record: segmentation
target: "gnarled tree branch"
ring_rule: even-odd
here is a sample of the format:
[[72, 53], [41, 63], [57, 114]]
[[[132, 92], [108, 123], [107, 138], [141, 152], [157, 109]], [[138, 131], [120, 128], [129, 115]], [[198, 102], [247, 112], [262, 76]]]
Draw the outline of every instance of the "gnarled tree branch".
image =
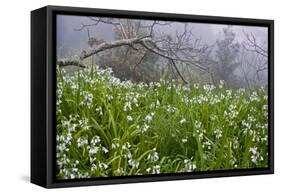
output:
[[57, 61], [57, 65], [61, 66], [59, 67], [71, 66], [75, 66], [83, 68], [87, 67], [78, 60], [77, 60], [61, 59]]
[[[96, 54], [105, 50], [114, 48], [122, 46], [127, 46], [134, 47], [134, 45], [138, 44], [142, 46], [149, 51], [162, 57], [169, 60], [173, 66], [184, 83], [188, 83], [187, 82], [181, 74], [179, 70], [176, 65], [176, 61], [186, 63], [186, 64], [194, 66], [208, 73], [210, 73], [208, 69], [200, 65], [190, 61], [190, 60], [183, 59], [179, 58], [176, 54], [174, 57], [169, 55], [165, 53], [166, 51], [161, 49], [156, 46], [156, 44], [150, 44], [152, 43], [151, 38], [151, 36], [146, 36], [139, 38], [125, 39], [108, 42], [103, 43], [94, 48], [92, 48], [88, 50], [83, 50], [81, 54], [80, 55], [80, 60], [86, 59], [86, 58]], [[68, 61], [63, 59], [58, 61], [58, 65], [61, 66], [66, 66], [71, 65], [83, 67], [79, 61], [76, 61], [72, 60]]]
[[88, 57], [103, 51], [109, 49], [116, 48], [114, 47], [127, 46], [134, 47], [134, 45], [143, 43], [145, 40], [150, 39], [150, 36], [143, 36], [145, 37], [138, 38], [126, 39], [118, 40], [110, 42], [105, 42], [101, 44], [94, 48], [87, 50], [83, 50], [81, 54], [80, 55], [80, 59], [82, 60]]

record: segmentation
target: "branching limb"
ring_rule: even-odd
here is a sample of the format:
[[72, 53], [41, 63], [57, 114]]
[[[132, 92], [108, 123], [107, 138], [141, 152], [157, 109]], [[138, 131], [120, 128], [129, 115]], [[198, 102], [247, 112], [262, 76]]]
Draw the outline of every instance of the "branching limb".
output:
[[83, 68], [85, 68], [87, 67], [78, 60], [77, 60], [61, 59], [57, 61], [57, 65], [61, 67], [70, 66], [75, 66]]
[[82, 52], [80, 55], [80, 59], [82, 60], [88, 57], [103, 51], [105, 50], [114, 48], [122, 46], [127, 46], [134, 47], [134, 45], [138, 44], [142, 44], [145, 40], [150, 38], [150, 36], [143, 36], [145, 37], [138, 38], [126, 39], [118, 40], [110, 42], [105, 42], [101, 44], [94, 48], [87, 50], [82, 51]]

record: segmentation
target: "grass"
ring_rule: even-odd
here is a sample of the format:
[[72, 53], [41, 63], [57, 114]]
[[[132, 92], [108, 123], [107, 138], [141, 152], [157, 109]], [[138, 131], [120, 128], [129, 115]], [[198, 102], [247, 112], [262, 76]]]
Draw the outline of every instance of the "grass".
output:
[[57, 69], [57, 179], [64, 179], [137, 175], [218, 170], [258, 168], [267, 167], [268, 163], [268, 111], [267, 90], [259, 87], [255, 91], [249, 92], [244, 89], [230, 90], [225, 88], [223, 82], [218, 86], [195, 84], [189, 86], [178, 84], [172, 80], [164, 80], [147, 84], [143, 83], [133, 83], [129, 81], [121, 81], [113, 76], [110, 69], [103, 70], [96, 68], [81, 70], [73, 75], [66, 73], [64, 69]]

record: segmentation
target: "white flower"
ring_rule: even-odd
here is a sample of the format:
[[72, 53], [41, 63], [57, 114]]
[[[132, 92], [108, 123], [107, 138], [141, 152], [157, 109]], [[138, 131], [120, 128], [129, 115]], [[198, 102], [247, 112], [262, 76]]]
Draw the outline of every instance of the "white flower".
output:
[[252, 155], [251, 157], [251, 161], [256, 164], [257, 164], [258, 160], [258, 156], [256, 155]]
[[263, 160], [263, 158], [264, 157], [260, 156], [260, 154], [257, 149], [257, 147], [252, 147], [248, 150], [252, 153], [251, 157], [251, 161], [255, 164], [258, 164], [258, 162]]
[[126, 142], [123, 146], [122, 144], [122, 149], [125, 150], [130, 149], [131, 148], [131, 144], [128, 142]]
[[108, 167], [108, 165], [104, 163], [100, 163], [99, 166], [99, 168], [103, 169], [107, 169]]
[[119, 174], [124, 174], [124, 169], [120, 167], [121, 168], [119, 168], [115, 171]]
[[252, 147], [248, 150], [253, 154], [257, 154], [257, 147]]
[[142, 131], [142, 132], [146, 132], [148, 130], [149, 126], [146, 124], [144, 124]]
[[257, 92], [253, 92], [250, 97], [250, 101], [252, 102], [255, 101], [259, 101], [260, 100], [257, 94]]
[[92, 144], [94, 145], [100, 142], [101, 141], [99, 136], [94, 136], [91, 141]]
[[196, 169], [196, 165], [195, 162], [192, 161], [192, 157], [191, 159], [185, 159], [184, 162], [185, 166], [183, 170], [189, 172], [191, 172], [195, 170]]
[[120, 146], [119, 143], [112, 143], [112, 147], [111, 145], [112, 149], [115, 149], [119, 147]]
[[157, 100], [156, 105], [159, 106], [160, 106], [160, 104], [159, 100]]
[[180, 124], [186, 123], [186, 119], [184, 118], [180, 120]]
[[75, 175], [71, 174], [70, 177], [72, 179], [76, 178], [75, 177]]
[[102, 149], [104, 153], [108, 153], [108, 149], [104, 147], [102, 147]]
[[127, 110], [132, 110], [131, 103], [130, 102], [126, 102], [123, 108], [124, 112], [129, 111]]
[[205, 147], [210, 150], [211, 150], [212, 146], [211, 142], [209, 141], [205, 141], [207, 142], [203, 142], [202, 148], [206, 148]]
[[145, 123], [143, 127], [140, 127], [139, 125], [136, 127], [138, 131], [142, 133], [146, 132], [149, 128], [150, 127], [146, 124]]
[[106, 98], [110, 101], [111, 100], [113, 100], [113, 96], [111, 95], [106, 94]]
[[133, 118], [129, 115], [128, 114], [127, 119], [129, 122], [133, 120]]
[[177, 110], [177, 108], [175, 107], [173, 107], [169, 105], [167, 107], [167, 112], [172, 113], [176, 112]]
[[195, 127], [196, 129], [200, 129], [202, 125], [202, 123], [201, 122], [196, 120], [195, 123]]
[[186, 139], [188, 138], [184, 139], [186, 138], [182, 139], [183, 144], [184, 143], [187, 143], [188, 140]]
[[137, 104], [138, 102], [139, 101], [135, 98], [132, 99], [134, 100], [132, 100], [134, 104]]
[[156, 148], [154, 148], [152, 152], [149, 154], [147, 159], [151, 161], [149, 162], [153, 162], [153, 163], [159, 160], [159, 156], [157, 152], [156, 153]]
[[151, 115], [147, 115], [145, 118], [145, 119], [149, 124], [152, 120], [152, 116]]
[[133, 168], [137, 169], [139, 166], [139, 162], [137, 160], [129, 159], [128, 164]]
[[160, 165], [156, 165], [154, 166], [153, 167], [152, 174], [160, 174]]
[[84, 146], [88, 144], [88, 140], [87, 139], [82, 137], [83, 138], [79, 137], [77, 140], [77, 144], [79, 148], [80, 147]]
[[215, 86], [211, 85], [204, 85], [203, 88], [206, 92], [209, 92], [215, 89]]
[[94, 164], [92, 164], [91, 171], [95, 171], [97, 168], [98, 167]]
[[100, 147], [95, 147], [97, 146], [90, 148], [89, 153], [90, 154], [96, 154], [98, 152], [99, 148]]
[[97, 112], [101, 115], [103, 115], [102, 108], [100, 105], [99, 107], [98, 107], [95, 109], [96, 111]]
[[192, 86], [196, 89], [200, 88], [199, 87], [199, 84], [196, 83]]
[[214, 132], [216, 139], [220, 139], [222, 136], [222, 130], [220, 129], [216, 129]]
[[188, 172], [191, 172], [195, 170], [196, 168], [196, 164], [195, 163], [191, 163], [189, 164], [189, 168]]
[[92, 163], [96, 161], [96, 157], [90, 157], [90, 163]]
[[131, 144], [128, 142], [126, 142], [126, 145], [128, 149], [131, 148]]
[[91, 93], [87, 93], [85, 97], [85, 99], [87, 106], [91, 106], [92, 104], [93, 98], [93, 94]]

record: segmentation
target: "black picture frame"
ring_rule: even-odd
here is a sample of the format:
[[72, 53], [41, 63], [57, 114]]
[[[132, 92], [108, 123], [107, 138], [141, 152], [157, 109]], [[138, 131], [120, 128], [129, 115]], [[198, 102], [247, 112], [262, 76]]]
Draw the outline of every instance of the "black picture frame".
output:
[[[166, 13], [159, 13], [131, 11], [84, 8], [51, 6], [47, 6], [31, 12], [31, 182], [38, 185], [48, 188], [66, 187], [96, 185], [159, 181], [221, 177], [249, 175], [270, 174], [274, 174], [274, 20], [268, 20], [224, 17], [222, 17], [176, 14]], [[242, 25], [253, 26], [261, 26], [268, 27], [268, 70], [269, 96], [268, 100], [269, 104], [269, 124], [268, 161], [269, 167], [262, 169], [228, 170], [205, 172], [195, 172], [187, 174], [178, 174], [120, 177], [114, 177], [90, 179], [79, 179], [60, 181], [56, 180], [55, 175], [55, 157], [56, 151], [55, 146], [56, 115], [55, 113], [56, 97], [56, 20], [56, 14], [78, 15], [85, 16], [101, 16], [149, 19], [205, 23]]]

